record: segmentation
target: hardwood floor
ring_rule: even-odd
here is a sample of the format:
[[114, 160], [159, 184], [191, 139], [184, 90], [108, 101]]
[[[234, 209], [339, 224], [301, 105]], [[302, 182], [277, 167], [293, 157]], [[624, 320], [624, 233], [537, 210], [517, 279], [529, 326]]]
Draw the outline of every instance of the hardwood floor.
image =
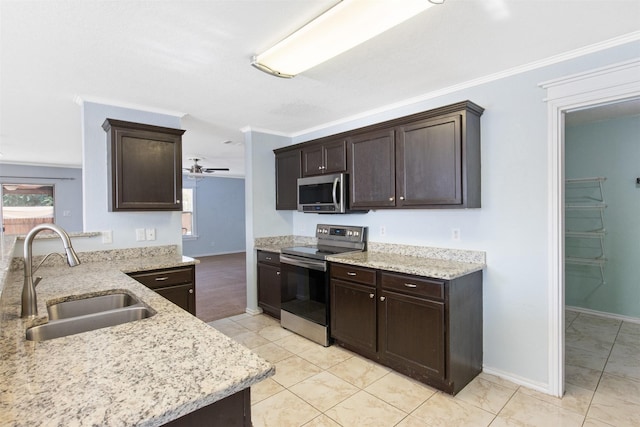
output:
[[196, 266], [196, 314], [199, 319], [208, 322], [244, 313], [246, 308], [246, 269], [245, 252], [196, 258], [201, 262]]

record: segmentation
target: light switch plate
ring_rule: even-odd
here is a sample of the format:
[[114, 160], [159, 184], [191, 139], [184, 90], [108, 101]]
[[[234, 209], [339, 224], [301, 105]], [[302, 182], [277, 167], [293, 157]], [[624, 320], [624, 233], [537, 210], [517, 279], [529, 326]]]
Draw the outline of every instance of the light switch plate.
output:
[[102, 243], [105, 244], [109, 244], [113, 243], [113, 237], [112, 232], [111, 230], [107, 230], [102, 232]]
[[136, 241], [145, 241], [146, 239], [145, 233], [145, 229], [143, 228], [140, 228], [136, 229]]
[[147, 228], [146, 231], [146, 240], [151, 241], [155, 240], [156, 238], [156, 232], [155, 228]]

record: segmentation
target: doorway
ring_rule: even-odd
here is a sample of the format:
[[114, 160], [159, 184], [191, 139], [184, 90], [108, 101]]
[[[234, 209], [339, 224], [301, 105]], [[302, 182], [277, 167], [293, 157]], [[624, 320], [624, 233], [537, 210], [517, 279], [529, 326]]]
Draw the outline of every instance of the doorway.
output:
[[640, 172], [637, 163], [640, 153], [637, 136], [640, 132], [640, 97], [566, 112], [564, 134], [565, 155], [564, 160], [565, 184], [565, 281], [565, 360], [564, 369], [567, 394], [594, 394], [601, 383], [612, 382], [611, 378], [636, 378], [640, 374], [627, 367], [637, 365], [638, 357], [632, 357], [629, 331], [635, 329], [634, 320], [640, 318], [637, 305], [640, 295], [636, 280], [640, 275], [640, 266], [636, 261], [640, 255], [637, 242], [640, 238], [640, 227], [635, 216], [640, 209], [640, 185], [635, 183]]

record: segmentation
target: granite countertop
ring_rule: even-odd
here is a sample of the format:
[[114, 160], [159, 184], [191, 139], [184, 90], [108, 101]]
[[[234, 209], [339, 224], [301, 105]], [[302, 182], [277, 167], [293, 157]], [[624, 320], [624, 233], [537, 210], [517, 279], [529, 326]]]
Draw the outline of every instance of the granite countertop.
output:
[[327, 261], [378, 269], [409, 274], [441, 279], [450, 280], [481, 270], [486, 266], [482, 263], [476, 263], [416, 256], [395, 253], [366, 251], [366, 252], [349, 253], [340, 255], [332, 255], [327, 258]]
[[[363, 252], [353, 252], [328, 256], [327, 261], [397, 272], [447, 280], [451, 280], [484, 269], [486, 265], [486, 254], [482, 251], [459, 249], [454, 249], [373, 242], [368, 242], [368, 250]], [[316, 243], [312, 238], [297, 236], [275, 236], [255, 239], [254, 249], [280, 253], [282, 248], [297, 245], [307, 245]]]
[[[169, 254], [163, 256], [85, 263], [73, 268], [63, 266], [41, 267], [37, 273], [44, 278], [37, 287], [39, 316], [34, 320], [20, 319], [20, 298], [22, 287], [22, 274], [21, 270], [9, 271], [0, 303], [0, 425], [24, 426], [69, 425], [79, 426], [116, 425], [158, 426], [238, 392], [274, 374], [275, 368], [269, 363], [123, 273], [196, 264], [195, 259]], [[156, 314], [151, 317], [130, 323], [37, 343], [25, 340], [25, 330], [32, 325], [47, 322], [46, 301], [66, 299], [70, 295], [99, 294], [111, 289], [119, 289], [135, 295]]]

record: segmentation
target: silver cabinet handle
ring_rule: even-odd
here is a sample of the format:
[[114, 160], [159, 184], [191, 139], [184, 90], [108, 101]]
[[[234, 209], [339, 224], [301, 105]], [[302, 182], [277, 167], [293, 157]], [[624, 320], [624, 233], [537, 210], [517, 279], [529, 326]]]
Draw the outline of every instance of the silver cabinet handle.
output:
[[369, 296], [372, 300], [375, 296], [375, 294], [371, 293], [370, 292]]
[[180, 200], [176, 200], [176, 203], [180, 203], [181, 201]]
[[354, 272], [347, 272], [347, 275], [350, 276], [355, 276], [358, 274]]
[[408, 283], [404, 283], [404, 286], [410, 288], [416, 288], [417, 286], [416, 284]]
[[165, 281], [169, 279], [169, 277], [159, 277], [155, 278], [155, 281]]
[[386, 297], [382, 296], [380, 297], [380, 301], [385, 301]]
[[272, 258], [267, 256], [266, 258], [265, 256], [265, 259], [270, 261], [271, 259], [272, 261]]
[[389, 197], [389, 201], [394, 201], [394, 197]]
[[278, 271], [277, 270], [276, 275], [281, 275], [281, 273], [282, 272]]
[[400, 200], [402, 201], [406, 199], [405, 198], [404, 196], [400, 196]]
[[194, 290], [193, 289], [189, 289], [189, 293], [192, 294], [194, 293]]

